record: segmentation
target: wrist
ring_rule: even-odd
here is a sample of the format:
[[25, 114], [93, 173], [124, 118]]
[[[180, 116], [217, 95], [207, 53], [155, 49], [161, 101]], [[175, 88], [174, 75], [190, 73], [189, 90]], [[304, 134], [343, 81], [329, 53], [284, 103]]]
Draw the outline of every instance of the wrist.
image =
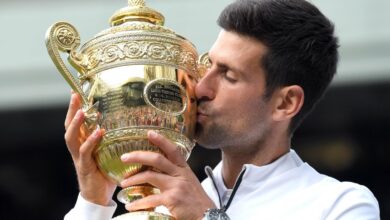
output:
[[111, 183], [104, 179], [94, 178], [96, 179], [89, 178], [85, 178], [79, 177], [81, 176], [80, 174], [78, 178], [80, 194], [84, 199], [92, 203], [103, 206], [107, 206], [111, 203], [113, 194], [114, 194], [116, 187], [115, 183]]
[[96, 193], [89, 193], [81, 191], [80, 194], [81, 197], [85, 200], [91, 203], [93, 203], [97, 205], [104, 206], [109, 206], [109, 203], [110, 205], [112, 199], [111, 198], [101, 197], [96, 196]]

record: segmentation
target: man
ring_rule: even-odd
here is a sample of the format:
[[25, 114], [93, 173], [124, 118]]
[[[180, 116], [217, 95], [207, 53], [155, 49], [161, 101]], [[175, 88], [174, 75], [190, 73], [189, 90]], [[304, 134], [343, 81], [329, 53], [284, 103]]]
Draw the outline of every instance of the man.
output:
[[[223, 28], [209, 53], [211, 67], [195, 88], [198, 101], [197, 132], [197, 140], [200, 145], [212, 149], [220, 149], [222, 153], [222, 160], [213, 171], [206, 168], [208, 177], [201, 185], [174, 145], [165, 138], [153, 132], [148, 133], [148, 139], [162, 150], [166, 156], [150, 152], [134, 152], [122, 155], [122, 161], [126, 163], [139, 163], [159, 168], [161, 174], [150, 171], [140, 173], [122, 181], [122, 187], [145, 183], [152, 184], [161, 190], [161, 194], [146, 197], [127, 205], [128, 210], [132, 211], [164, 205], [175, 218], [180, 220], [215, 219], [379, 219], [378, 203], [372, 193], [365, 187], [354, 183], [342, 182], [318, 173], [301, 159], [290, 147], [292, 135], [301, 122], [321, 97], [335, 74], [338, 59], [337, 40], [333, 35], [334, 29], [330, 21], [314, 6], [304, 0], [239, 0], [226, 7], [217, 22]], [[116, 206], [111, 199], [116, 186], [103, 177], [97, 168], [92, 157], [92, 152], [102, 135], [100, 129], [85, 139], [79, 131], [83, 121], [83, 114], [80, 110], [80, 101], [77, 95], [73, 95], [65, 124], [67, 130], [65, 138], [75, 164], [80, 188], [80, 195], [74, 209], [69, 212], [65, 219], [110, 219]]]

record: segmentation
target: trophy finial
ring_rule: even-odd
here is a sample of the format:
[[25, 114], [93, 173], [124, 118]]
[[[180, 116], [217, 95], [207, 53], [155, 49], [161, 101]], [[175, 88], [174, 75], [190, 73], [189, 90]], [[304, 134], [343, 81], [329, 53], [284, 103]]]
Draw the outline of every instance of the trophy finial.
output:
[[158, 25], [163, 25], [165, 20], [163, 15], [156, 11], [146, 6], [145, 1], [146, 0], [128, 0], [128, 6], [119, 10], [110, 18], [110, 22], [111, 26], [115, 26], [120, 25], [126, 22], [135, 21], [143, 21], [152, 23]]
[[128, 0], [129, 7], [130, 6], [145, 6], [145, 0]]

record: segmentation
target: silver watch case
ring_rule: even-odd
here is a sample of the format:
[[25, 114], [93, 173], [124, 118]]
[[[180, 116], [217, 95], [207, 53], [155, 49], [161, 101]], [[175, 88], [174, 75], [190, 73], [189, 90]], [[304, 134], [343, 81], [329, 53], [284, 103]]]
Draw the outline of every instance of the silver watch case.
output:
[[223, 209], [211, 208], [213, 209], [208, 209], [205, 213], [205, 220], [230, 220], [229, 216], [227, 215]]

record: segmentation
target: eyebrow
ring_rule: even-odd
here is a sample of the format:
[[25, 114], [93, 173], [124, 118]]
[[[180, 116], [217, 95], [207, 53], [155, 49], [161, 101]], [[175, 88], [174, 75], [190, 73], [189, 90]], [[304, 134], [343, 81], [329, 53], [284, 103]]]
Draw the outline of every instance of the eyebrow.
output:
[[234, 72], [238, 73], [242, 75], [244, 75], [245, 72], [241, 70], [226, 64], [227, 63], [215, 62], [212, 61], [210, 52], [209, 51], [209, 55], [208, 57], [210, 64], [216, 63], [214, 64], [217, 65], [218, 68], [224, 68], [232, 70]]
[[[233, 70], [231, 71], [241, 74], [242, 76], [245, 72], [241, 70], [228, 65], [224, 63], [217, 63], [219, 62], [215, 63], [216, 64], [218, 68], [223, 68]], [[210, 63], [212, 64], [213, 63], [210, 59]]]

